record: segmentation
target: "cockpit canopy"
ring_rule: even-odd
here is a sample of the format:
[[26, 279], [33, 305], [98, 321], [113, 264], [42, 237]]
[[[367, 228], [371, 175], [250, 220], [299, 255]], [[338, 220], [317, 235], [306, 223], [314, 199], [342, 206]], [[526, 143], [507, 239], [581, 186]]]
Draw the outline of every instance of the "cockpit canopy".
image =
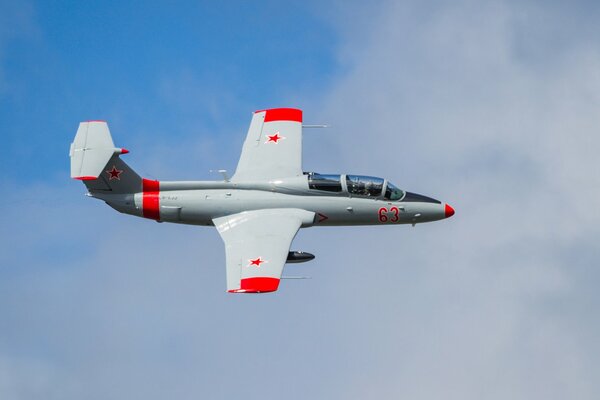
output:
[[394, 201], [403, 199], [405, 196], [405, 192], [397, 187], [393, 184], [391, 182], [387, 182], [384, 197], [386, 199]]
[[353, 196], [375, 197], [379, 197], [383, 196], [384, 199], [393, 201], [400, 200], [404, 197], [405, 192], [398, 188], [390, 182], [384, 179], [376, 177], [355, 175], [342, 175], [322, 174], [311, 172], [306, 174], [308, 178], [309, 189], [339, 193], [346, 192]]
[[384, 179], [376, 177], [353, 175], [346, 175], [346, 182], [347, 190], [350, 194], [354, 195], [363, 196], [376, 197], [380, 196], [383, 190]]

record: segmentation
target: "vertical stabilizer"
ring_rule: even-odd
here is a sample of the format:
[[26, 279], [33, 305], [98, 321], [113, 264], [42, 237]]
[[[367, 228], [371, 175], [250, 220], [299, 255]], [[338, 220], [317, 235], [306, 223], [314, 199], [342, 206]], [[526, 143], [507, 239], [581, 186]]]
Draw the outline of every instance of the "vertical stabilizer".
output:
[[85, 122], [81, 122], [73, 142], [70, 149], [71, 165], [71, 178], [81, 180], [93, 180], [97, 179], [106, 164], [113, 155], [118, 154], [126, 153], [126, 150], [119, 148], [115, 148], [107, 123], [104, 121], [89, 121]]
[[142, 190], [142, 178], [121, 159], [119, 155], [129, 153], [126, 149], [115, 147], [107, 123], [103, 121], [87, 121], [80, 124], [70, 150], [71, 166], [71, 177], [78, 180], [82, 180], [90, 191], [109, 191], [115, 193], [134, 193]]

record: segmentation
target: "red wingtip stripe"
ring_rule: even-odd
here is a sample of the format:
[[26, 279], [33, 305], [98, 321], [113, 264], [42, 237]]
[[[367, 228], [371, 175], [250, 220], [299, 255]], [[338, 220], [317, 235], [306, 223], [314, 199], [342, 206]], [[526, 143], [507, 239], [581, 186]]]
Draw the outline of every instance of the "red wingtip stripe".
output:
[[92, 180], [96, 180], [97, 178], [98, 177], [90, 176], [80, 176], [78, 177], [73, 177], [73, 179], [85, 181]]
[[124, 148], [121, 148], [121, 150], [120, 154], [128, 154], [130, 151]]
[[298, 109], [290, 108], [275, 108], [273, 109], [259, 110], [254, 113], [262, 112], [266, 112], [265, 118], [264, 122], [283, 121], [287, 121], [302, 122], [302, 110]]
[[160, 182], [157, 180], [143, 179], [142, 184], [142, 188], [143, 192], [142, 201], [143, 217], [158, 220], [160, 219], [159, 196], [160, 186]]
[[255, 277], [249, 278], [241, 279], [240, 284], [240, 289], [228, 290], [228, 292], [233, 293], [258, 293], [273, 292], [277, 290], [279, 285], [280, 279], [271, 277]]

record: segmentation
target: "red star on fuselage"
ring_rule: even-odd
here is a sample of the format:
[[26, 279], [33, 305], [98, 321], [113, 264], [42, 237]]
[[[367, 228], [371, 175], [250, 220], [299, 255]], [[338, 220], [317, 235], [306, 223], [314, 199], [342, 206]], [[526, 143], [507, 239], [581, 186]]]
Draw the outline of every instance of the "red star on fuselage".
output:
[[109, 180], [114, 180], [112, 179], [120, 180], [120, 174], [124, 171], [122, 170], [118, 170], [114, 164], [111, 170], [106, 170], [105, 172], [109, 174]]
[[260, 267], [260, 264], [264, 263], [265, 261], [260, 258], [262, 257], [257, 257], [259, 258], [249, 260], [250, 264], [247, 266], [253, 266]]
[[267, 135], [268, 139], [269, 140], [265, 143], [272, 143], [270, 142], [277, 144], [279, 140], [285, 139], [285, 137], [280, 136], [278, 131], [273, 135]]

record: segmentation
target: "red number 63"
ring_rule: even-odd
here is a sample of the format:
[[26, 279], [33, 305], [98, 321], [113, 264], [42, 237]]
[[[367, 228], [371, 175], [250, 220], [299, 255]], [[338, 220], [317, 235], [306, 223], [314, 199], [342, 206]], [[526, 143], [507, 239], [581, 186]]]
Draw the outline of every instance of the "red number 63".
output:
[[399, 209], [394, 206], [389, 209], [389, 212], [392, 213], [391, 219], [388, 215], [388, 209], [384, 207], [381, 207], [378, 211], [378, 218], [380, 223], [384, 223], [388, 222], [395, 223], [399, 221]]

